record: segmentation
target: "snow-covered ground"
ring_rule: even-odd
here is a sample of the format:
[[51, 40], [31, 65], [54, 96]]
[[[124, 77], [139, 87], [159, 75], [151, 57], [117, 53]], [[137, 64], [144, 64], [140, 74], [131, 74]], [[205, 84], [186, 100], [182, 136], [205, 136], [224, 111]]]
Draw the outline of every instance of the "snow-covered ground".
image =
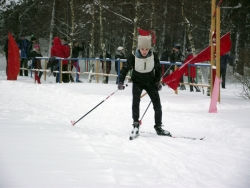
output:
[[[114, 83], [108, 84], [84, 83], [57, 84], [51, 81], [44, 82], [40, 85], [34, 83], [30, 77], [18, 77], [18, 81], [7, 81], [3, 71], [0, 77], [0, 188], [7, 188], [144, 188], [250, 188], [250, 102], [239, 97], [241, 86], [237, 84], [227, 84], [227, 89], [221, 90], [221, 102], [218, 106], [218, 113], [212, 114], [208, 113], [210, 98], [201, 93], [182, 91], [177, 95], [166, 86], [160, 93], [163, 113], [163, 122], [167, 130], [171, 131], [173, 135], [179, 135], [195, 137], [206, 137], [204, 141], [176, 138], [162, 137], [154, 135], [154, 116], [152, 105], [144, 118], [141, 131], [148, 132], [143, 134], [138, 139], [131, 141], [127, 138], [132, 127], [131, 108], [131, 84], [123, 91], [118, 91], [73, 127], [70, 122], [79, 118], [117, 89]], [[141, 114], [149, 104], [149, 96], [144, 96], [141, 101]]]

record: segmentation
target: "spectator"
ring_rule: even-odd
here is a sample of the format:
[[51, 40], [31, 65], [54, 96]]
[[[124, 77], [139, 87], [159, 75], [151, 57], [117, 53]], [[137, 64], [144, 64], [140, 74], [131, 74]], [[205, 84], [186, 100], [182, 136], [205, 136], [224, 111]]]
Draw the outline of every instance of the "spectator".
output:
[[29, 53], [31, 50], [32, 46], [30, 41], [26, 39], [24, 35], [21, 35], [21, 36], [18, 42], [18, 45], [21, 52], [20, 54], [21, 60], [20, 64], [20, 68], [24, 68], [25, 70], [20, 69], [20, 76], [23, 76], [23, 72], [24, 70], [24, 75], [27, 76], [28, 76], [28, 63]]
[[226, 54], [220, 57], [220, 72], [222, 80], [221, 84], [223, 89], [225, 89], [226, 81], [226, 77], [227, 65], [230, 60], [230, 58], [229, 54]]
[[[118, 76], [119, 76], [118, 73], [118, 59], [126, 59], [125, 55], [125, 51], [124, 47], [120, 46], [119, 46], [116, 51], [115, 56], [115, 69]], [[119, 71], [120, 70], [125, 66], [125, 63], [121, 62], [120, 63]], [[116, 84], [118, 84], [118, 78], [117, 76]]]
[[[180, 49], [181, 49], [181, 45], [179, 44], [175, 44], [170, 55], [170, 62], [173, 63], [179, 62], [183, 62], [183, 56]], [[182, 75], [180, 82], [180, 88], [181, 90], [185, 90], [186, 89], [184, 84], [183, 83], [183, 77]]]
[[[174, 71], [174, 66], [172, 64], [168, 65], [166, 64], [162, 64], [162, 76], [164, 76], [164, 77], [168, 75], [169, 75], [171, 70]], [[169, 61], [169, 51], [166, 49], [162, 54], [160, 60], [161, 61]]]
[[[106, 70], [106, 74], [110, 74], [111, 68], [111, 60], [106, 60], [107, 61], [102, 60], [103, 59], [103, 55], [101, 53], [100, 57], [102, 65], [103, 74], [104, 72], [105, 74], [104, 67], [106, 61], [106, 68], [105, 66]], [[103, 82], [104, 83], [108, 83], [109, 77], [110, 76], [105, 76]], [[107, 50], [106, 53], [106, 59], [108, 58], [111, 59], [111, 56], [109, 52]]]
[[[32, 59], [32, 68], [37, 69], [38, 69], [38, 72], [36, 69], [35, 72], [35, 81], [38, 82], [39, 85], [41, 83], [40, 79], [43, 73], [43, 72], [39, 70], [39, 69], [42, 69], [41, 64], [41, 60], [36, 58], [37, 57], [42, 57], [40, 50], [40, 47], [38, 43], [33, 45], [33, 49], [30, 54], [30, 56]], [[39, 72], [39, 75], [38, 73]]]
[[[51, 58], [52, 56], [51, 60], [53, 57], [53, 63], [54, 61], [56, 65], [54, 65], [56, 66], [52, 69], [55, 70], [59, 71], [59, 66], [60, 68], [59, 61], [60, 60], [55, 60], [56, 57], [61, 57], [62, 59], [65, 55], [64, 56], [64, 51], [63, 46], [59, 37], [55, 37], [53, 40], [53, 46], [51, 48]], [[59, 77], [60, 79], [59, 73], [56, 73], [56, 82], [58, 83], [60, 82]]]
[[31, 49], [30, 47], [31, 53], [34, 49], [35, 44], [37, 49], [38, 47], [40, 52], [40, 45], [37, 39], [34, 35], [32, 35], [30, 40], [31, 42]]
[[[73, 43], [72, 52], [71, 58], [78, 58], [79, 56], [80, 51], [83, 51], [84, 50], [83, 47], [80, 46], [78, 41], [74, 41]], [[79, 60], [72, 60], [71, 63], [71, 72], [74, 66], [76, 70], [78, 72], [80, 72]], [[82, 82], [79, 79], [79, 74], [76, 74], [76, 82]], [[72, 75], [70, 73], [70, 78], [71, 82], [74, 82]]]

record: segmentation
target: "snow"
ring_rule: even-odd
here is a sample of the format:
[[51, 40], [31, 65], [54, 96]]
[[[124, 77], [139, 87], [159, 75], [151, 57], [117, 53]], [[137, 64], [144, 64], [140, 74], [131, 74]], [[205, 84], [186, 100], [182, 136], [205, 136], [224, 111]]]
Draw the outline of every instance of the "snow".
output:
[[23, 2], [20, 0], [5, 0], [5, 3], [0, 7], [0, 11], [6, 11], [10, 5], [11, 6], [13, 4], [17, 4], [17, 5]]
[[[164, 128], [170, 131], [174, 135], [179, 135], [195, 137], [206, 137], [204, 141], [155, 136], [153, 127], [154, 123], [153, 110], [152, 105], [142, 121], [141, 131], [149, 132], [153, 134], [142, 134], [138, 139], [131, 141], [127, 138], [132, 128], [131, 107], [131, 84], [123, 91], [116, 91], [117, 87], [113, 82], [109, 84], [87, 83], [85, 79], [83, 83], [56, 84], [53, 77], [49, 77], [51, 80], [38, 85], [29, 77], [18, 77], [18, 81], [7, 81], [5, 73], [1, 71], [0, 79], [0, 188], [81, 188], [85, 187], [92, 188], [182, 188], [246, 188], [250, 187], [250, 105], [249, 101], [240, 97], [241, 86], [235, 83], [227, 84], [227, 89], [221, 90], [221, 101], [218, 105], [218, 113], [208, 113], [210, 97], [197, 92], [181, 91], [176, 95], [169, 87], [164, 87], [160, 93], [162, 105]], [[115, 91], [117, 92], [109, 98], [74, 126], [69, 122], [79, 118]], [[141, 98], [141, 115], [149, 103], [149, 96]]]

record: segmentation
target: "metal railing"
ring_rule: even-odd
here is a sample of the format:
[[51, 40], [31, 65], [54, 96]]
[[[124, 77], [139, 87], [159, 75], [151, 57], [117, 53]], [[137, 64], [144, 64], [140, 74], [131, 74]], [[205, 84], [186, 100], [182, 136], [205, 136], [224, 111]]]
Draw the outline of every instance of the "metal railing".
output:
[[[96, 82], [99, 82], [99, 76], [105, 76], [118, 77], [119, 79], [120, 72], [122, 65], [122, 63], [126, 63], [128, 59], [116, 59], [108, 58], [104, 59], [98, 58], [65, 58], [55, 57], [55, 60], [59, 61], [58, 62], [58, 69], [52, 71], [47, 68], [48, 62], [51, 59], [48, 57], [35, 57], [35, 59], [45, 60], [40, 62], [44, 62], [43, 67], [42, 69], [26, 68], [19, 68], [22, 70], [27, 70], [34, 71], [43, 72], [44, 79], [46, 82], [47, 73], [51, 72], [52, 73], [59, 74], [59, 82], [62, 83], [62, 74], [66, 73], [67, 74], [85, 75], [89, 75], [90, 74], [96, 76]], [[86, 71], [79, 71], [81, 72], [69, 70], [70, 66], [67, 67], [69, 67], [67, 71], [63, 71], [62, 68], [62, 61], [64, 60], [69, 61], [69, 66], [71, 61], [77, 61], [79, 64], [80, 60], [85, 62], [84, 70]], [[118, 71], [117, 69], [117, 74], [109, 74], [101, 72], [100, 71], [100, 63], [103, 63], [101, 62], [106, 62], [117, 63]], [[206, 84], [198, 83], [197, 71], [196, 74], [196, 83], [192, 83], [189, 81], [182, 84], [189, 85], [199, 86], [206, 87], [210, 87], [210, 85]], [[166, 61], [160, 61], [161, 66], [162, 65], [167, 65], [174, 66], [176, 70], [178, 66], [182, 66], [182, 62], [170, 63], [172, 62]], [[196, 63], [194, 64], [189, 64], [188, 66], [188, 70], [190, 70], [190, 67], [196, 66], [194, 67], [206, 66], [210, 67], [210, 63]], [[188, 76], [190, 76], [190, 71], [188, 71]], [[94, 72], [89, 71], [93, 68]]]

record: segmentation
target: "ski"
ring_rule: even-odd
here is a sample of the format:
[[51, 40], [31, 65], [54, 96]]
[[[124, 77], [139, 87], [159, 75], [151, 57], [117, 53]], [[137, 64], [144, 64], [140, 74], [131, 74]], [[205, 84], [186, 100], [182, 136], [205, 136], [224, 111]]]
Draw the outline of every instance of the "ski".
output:
[[[183, 139], [196, 140], [203, 140], [206, 138], [204, 137], [192, 137], [188, 136], [176, 135], [177, 136], [173, 135], [169, 136], [166, 135], [166, 137], [179, 139]], [[144, 131], [139, 132], [142, 134], [140, 135], [147, 134], [158, 136], [165, 136], [163, 135], [158, 135], [155, 133]]]
[[172, 136], [172, 138], [180, 138], [194, 140], [203, 140], [206, 138], [204, 137], [196, 137], [182, 136]]

